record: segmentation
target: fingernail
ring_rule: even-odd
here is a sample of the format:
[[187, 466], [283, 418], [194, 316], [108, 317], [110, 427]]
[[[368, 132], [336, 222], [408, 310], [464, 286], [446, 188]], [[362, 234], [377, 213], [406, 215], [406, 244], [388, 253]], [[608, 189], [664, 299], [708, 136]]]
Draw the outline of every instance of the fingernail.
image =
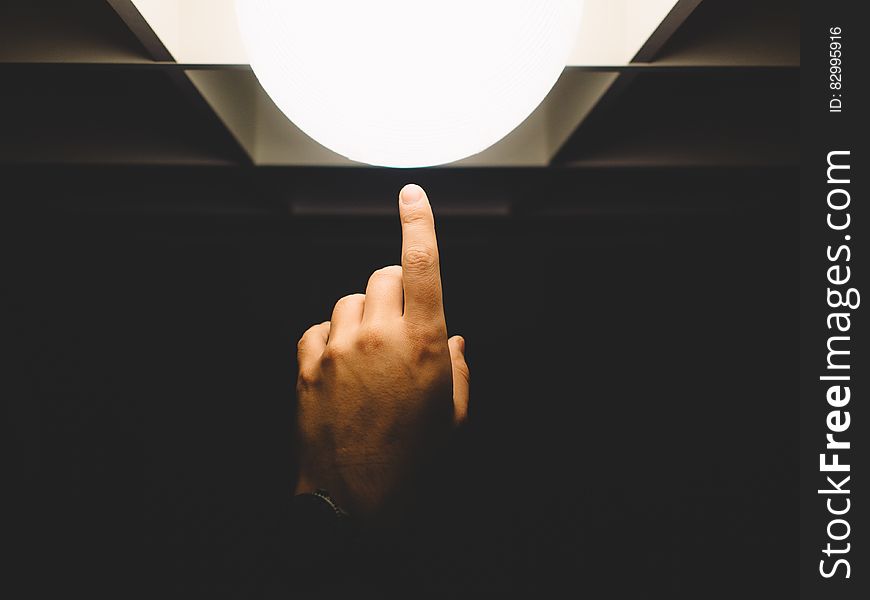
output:
[[418, 202], [423, 196], [423, 191], [421, 187], [415, 184], [408, 184], [401, 190], [401, 197], [404, 204], [412, 204]]
[[457, 342], [462, 353], [464, 354], [465, 350], [465, 341], [463, 337], [459, 336]]

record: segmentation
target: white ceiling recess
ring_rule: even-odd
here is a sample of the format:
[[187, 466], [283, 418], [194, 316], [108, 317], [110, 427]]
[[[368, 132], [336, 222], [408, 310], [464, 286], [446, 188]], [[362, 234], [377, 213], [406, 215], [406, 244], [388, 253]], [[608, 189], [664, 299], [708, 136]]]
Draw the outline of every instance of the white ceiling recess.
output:
[[[362, 166], [332, 152], [311, 139], [291, 123], [276, 107], [262, 89], [250, 69], [236, 24], [234, 0], [129, 0], [176, 63], [189, 67], [184, 72], [247, 153], [254, 164], [282, 166]], [[543, 166], [549, 164], [556, 152], [619, 77], [619, 68], [631, 63], [662, 28], [675, 28], [680, 23], [666, 24], [678, 12], [684, 18], [701, 0], [585, 0], [583, 21], [576, 45], [570, 59], [568, 68], [547, 98], [522, 124], [498, 143], [481, 153], [458, 162], [450, 166]], [[116, 7], [125, 1], [112, 0]]]

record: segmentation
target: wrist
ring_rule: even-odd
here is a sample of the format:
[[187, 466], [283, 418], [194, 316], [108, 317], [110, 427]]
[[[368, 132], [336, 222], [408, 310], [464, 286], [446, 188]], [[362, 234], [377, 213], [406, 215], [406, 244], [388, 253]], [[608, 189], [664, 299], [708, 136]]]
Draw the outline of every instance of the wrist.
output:
[[343, 509], [356, 514], [357, 510], [356, 504], [353, 500], [353, 494], [349, 493], [348, 489], [338, 477], [319, 474], [312, 475], [305, 471], [300, 471], [294, 490], [294, 496], [316, 494], [319, 492], [326, 491], [331, 500]]
[[294, 495], [312, 494], [320, 490], [326, 490], [335, 503], [350, 514], [363, 519], [377, 514], [396, 486], [391, 468], [386, 470], [383, 465], [356, 465], [352, 468], [344, 467], [335, 467], [332, 473], [312, 475], [306, 472], [300, 472], [294, 491]]
[[329, 510], [335, 518], [344, 519], [350, 516], [348, 512], [335, 500], [327, 490], [318, 488], [311, 492], [304, 492], [295, 496], [296, 500], [310, 499], [318, 503], [321, 508]]

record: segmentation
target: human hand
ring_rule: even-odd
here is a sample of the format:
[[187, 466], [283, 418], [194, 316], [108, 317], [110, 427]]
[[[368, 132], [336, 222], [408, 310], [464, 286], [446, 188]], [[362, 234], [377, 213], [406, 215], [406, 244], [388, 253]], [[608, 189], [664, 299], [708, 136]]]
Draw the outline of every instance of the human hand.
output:
[[296, 494], [324, 487], [346, 509], [363, 517], [373, 514], [401, 488], [411, 470], [447, 440], [452, 429], [466, 418], [469, 395], [469, 371], [464, 358], [464, 339], [458, 336], [448, 339], [443, 306], [438, 251], [432, 209], [423, 189], [411, 183], [400, 192], [399, 209], [402, 226], [402, 265], [376, 270], [369, 279], [365, 294], [348, 295], [336, 303], [331, 320], [309, 328], [298, 343], [299, 376], [297, 383], [298, 410], [297, 431], [300, 465]]

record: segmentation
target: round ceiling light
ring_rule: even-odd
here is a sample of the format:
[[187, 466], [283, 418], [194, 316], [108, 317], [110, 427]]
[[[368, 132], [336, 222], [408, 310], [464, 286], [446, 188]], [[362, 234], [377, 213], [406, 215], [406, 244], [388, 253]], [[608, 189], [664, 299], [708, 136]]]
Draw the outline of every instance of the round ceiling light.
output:
[[235, 0], [239, 25], [254, 73], [277, 107], [299, 128], [322, 145], [354, 161], [389, 167], [421, 167], [452, 162], [481, 152], [511, 132], [541, 103], [561, 74], [577, 34], [583, 0]]

